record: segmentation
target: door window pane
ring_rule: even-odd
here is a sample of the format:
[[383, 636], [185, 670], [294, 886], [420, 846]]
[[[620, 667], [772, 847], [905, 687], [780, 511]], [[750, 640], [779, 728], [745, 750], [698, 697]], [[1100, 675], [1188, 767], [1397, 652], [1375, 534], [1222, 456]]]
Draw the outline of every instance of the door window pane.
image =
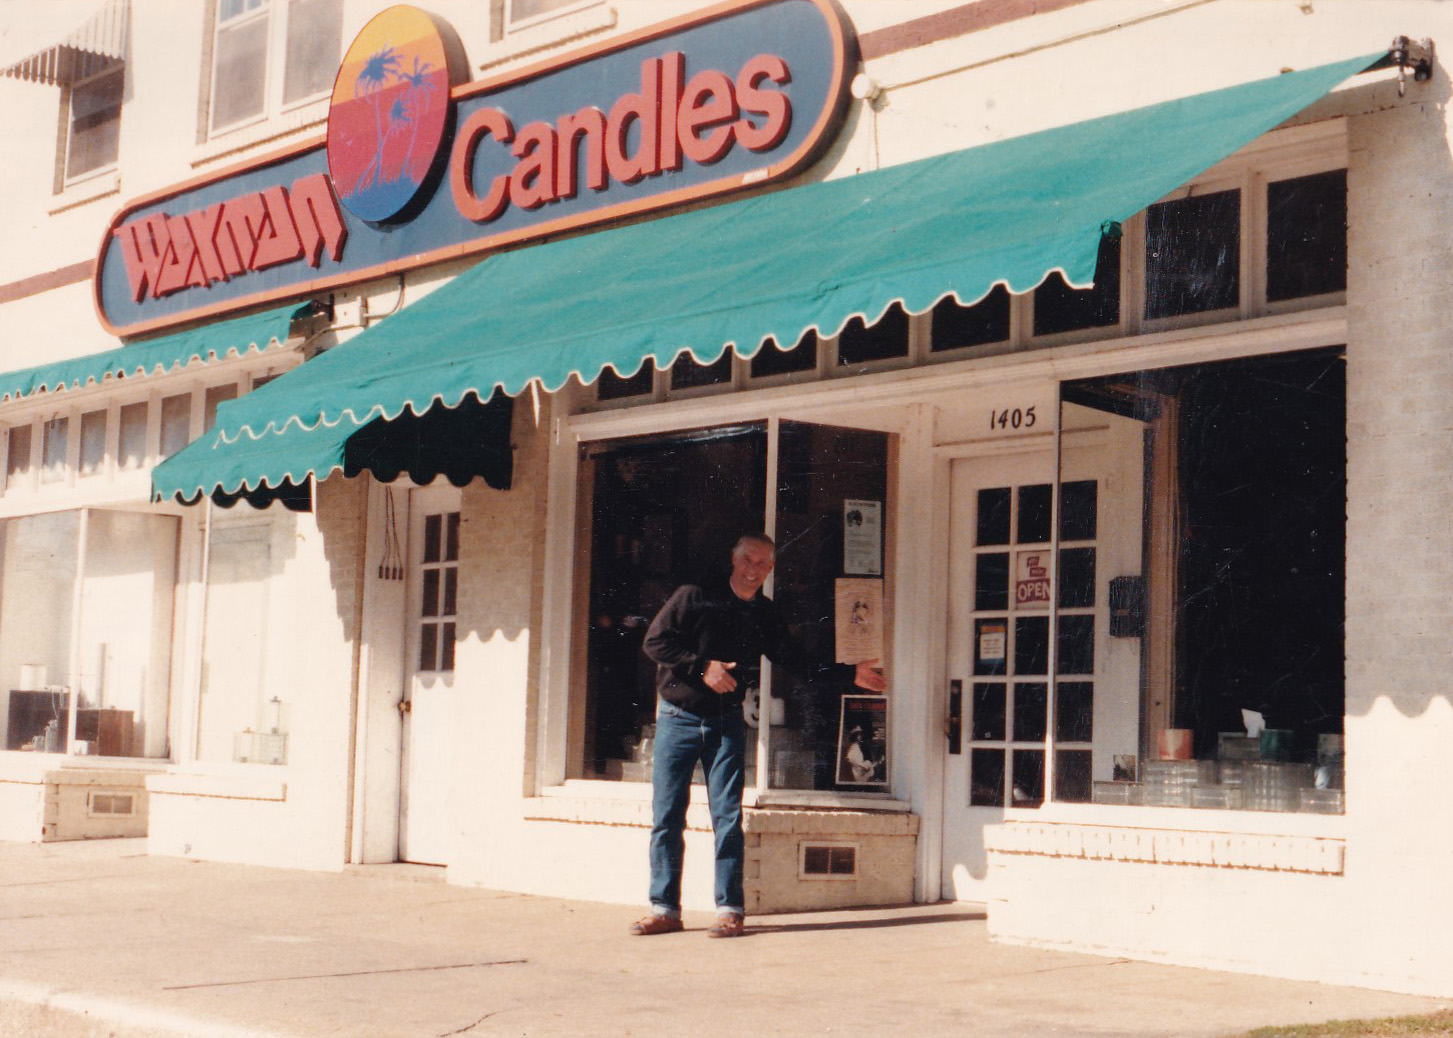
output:
[[1045, 756], [1044, 751], [1016, 749], [1011, 751], [1012, 761], [1012, 781], [1010, 805], [1017, 808], [1038, 807], [1042, 805], [1044, 797], [1044, 774]]
[[973, 748], [970, 757], [970, 795], [969, 802], [971, 806], [1003, 807], [1005, 790], [1005, 750], [996, 748]]
[[1006, 711], [1007, 685], [1001, 682], [989, 683], [976, 683], [973, 687], [971, 738], [977, 740], [996, 741], [1006, 739]]
[[974, 609], [979, 611], [992, 610], [1007, 610], [1009, 605], [1009, 553], [993, 552], [976, 556], [976, 575]]
[[1047, 674], [1049, 626], [1047, 616], [1019, 616], [1014, 619], [1014, 655], [1015, 673], [1019, 675], [1040, 675]]
[[979, 489], [977, 497], [977, 521], [976, 544], [982, 546], [1008, 544], [1010, 539], [1011, 489], [1006, 487]]
[[1018, 543], [1041, 543], [1050, 541], [1052, 508], [1052, 484], [1037, 484], [1019, 487], [1017, 491], [1018, 501], [1017, 537]]
[[1048, 690], [1047, 685], [1038, 682], [1030, 683], [1017, 683], [1014, 688], [1014, 717], [1012, 737], [1016, 742], [1042, 742], [1046, 735]]

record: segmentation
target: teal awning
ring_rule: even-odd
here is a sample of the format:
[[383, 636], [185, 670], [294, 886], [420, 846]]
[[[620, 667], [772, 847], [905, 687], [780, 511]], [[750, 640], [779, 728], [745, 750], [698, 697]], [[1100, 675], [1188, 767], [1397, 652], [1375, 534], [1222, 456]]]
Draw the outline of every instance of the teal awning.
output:
[[1074, 286], [1091, 283], [1102, 231], [1131, 217], [1386, 55], [1379, 53], [854, 176], [757, 195], [730, 203], [491, 256], [403, 311], [264, 387], [220, 408], [212, 450], [195, 445], [158, 470], [153, 485], [160, 498], [270, 484], [305, 471], [321, 476], [342, 466], [341, 444], [368, 422], [523, 390], [533, 380], [552, 392], [573, 376], [592, 382], [606, 366], [629, 375], [648, 357], [664, 368], [684, 349], [708, 364], [730, 346], [749, 357], [767, 337], [792, 345], [810, 328], [831, 337], [854, 315], [873, 323], [893, 302], [919, 314], [950, 294], [970, 304], [1001, 283], [1014, 293], [1028, 292], [1056, 269]]
[[290, 323], [300, 306], [294, 304], [196, 328], [94, 354], [0, 374], [0, 402], [14, 402], [39, 393], [56, 393], [80, 388], [106, 380], [162, 374], [198, 361], [205, 363], [281, 345], [288, 339]]
[[509, 442], [514, 399], [500, 392], [485, 404], [470, 396], [454, 408], [435, 407], [422, 416], [407, 414], [393, 420], [375, 419], [361, 428], [349, 422], [305, 428], [297, 424], [255, 438], [247, 434], [229, 444], [214, 430], [152, 469], [154, 496], [161, 501], [175, 496], [189, 503], [205, 492], [228, 508], [241, 496], [261, 507], [282, 496], [289, 507], [305, 507], [308, 477], [324, 478], [337, 469], [352, 477], [365, 470], [389, 483], [405, 472], [417, 483], [428, 484], [441, 474], [460, 487], [478, 475], [497, 490], [511, 487], [513, 453]]

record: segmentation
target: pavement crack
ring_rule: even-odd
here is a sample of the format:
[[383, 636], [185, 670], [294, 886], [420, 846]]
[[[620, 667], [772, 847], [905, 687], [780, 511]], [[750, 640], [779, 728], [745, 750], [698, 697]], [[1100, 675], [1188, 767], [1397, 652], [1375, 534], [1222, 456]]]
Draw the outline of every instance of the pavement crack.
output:
[[513, 959], [438, 965], [298, 975], [196, 983], [192, 984], [166, 986], [160, 990], [173, 991], [190, 990], [325, 979], [339, 979], [366, 976], [468, 969], [517, 964], [528, 964], [528, 959]]
[[486, 1020], [498, 1014], [500, 1010], [496, 1010], [485, 1014], [466, 1026], [458, 1029], [442, 1033], [438, 1038], [451, 1038], [451, 1036], [460, 1035], [472, 1030], [481, 1024]]

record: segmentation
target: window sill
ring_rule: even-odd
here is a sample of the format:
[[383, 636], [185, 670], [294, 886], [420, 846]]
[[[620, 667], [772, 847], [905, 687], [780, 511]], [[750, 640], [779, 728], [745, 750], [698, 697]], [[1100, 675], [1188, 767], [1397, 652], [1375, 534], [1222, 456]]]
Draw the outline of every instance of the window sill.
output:
[[566, 44], [582, 37], [614, 29], [618, 20], [617, 12], [614, 6], [601, 4], [568, 14], [509, 30], [503, 40], [492, 46], [489, 56], [478, 64], [480, 70], [494, 68], [522, 57]]
[[[150, 794], [190, 797], [285, 802], [287, 798], [286, 769], [273, 765], [238, 765], [214, 771], [176, 770], [150, 775], [147, 780], [147, 789]], [[265, 768], [269, 773], [262, 773]]]
[[238, 157], [240, 153], [265, 145], [279, 146], [303, 141], [307, 132], [325, 127], [328, 114], [327, 97], [301, 106], [278, 116], [220, 131], [199, 145], [190, 163], [194, 169], [224, 160]]
[[1005, 822], [1103, 826], [1120, 828], [1211, 833], [1224, 833], [1342, 839], [1346, 832], [1346, 816], [1296, 812], [1277, 812], [1111, 804], [1080, 804], [1056, 803], [1037, 809], [1009, 809], [1005, 811]]
[[1009, 811], [1003, 823], [986, 828], [986, 847], [991, 856], [1001, 856], [1004, 865], [1016, 858], [1031, 858], [1254, 870], [1342, 875], [1345, 861], [1345, 817], [1274, 813], [1096, 805], [1083, 811], [1061, 805], [1047, 812]]
[[[563, 785], [543, 788], [537, 797], [527, 801], [526, 817], [533, 819], [590, 822], [606, 824], [651, 824], [651, 785], [646, 782], [582, 780], [567, 780]], [[909, 814], [912, 806], [885, 793], [836, 793], [828, 791], [755, 790], [747, 788], [743, 797], [744, 806], [750, 808], [791, 808]], [[692, 784], [691, 805], [705, 809], [707, 803], [707, 790], [702, 784]]]
[[54, 196], [52, 202], [46, 211], [52, 216], [107, 198], [119, 195], [121, 188], [121, 177], [119, 171], [113, 170], [97, 174], [66, 187]]

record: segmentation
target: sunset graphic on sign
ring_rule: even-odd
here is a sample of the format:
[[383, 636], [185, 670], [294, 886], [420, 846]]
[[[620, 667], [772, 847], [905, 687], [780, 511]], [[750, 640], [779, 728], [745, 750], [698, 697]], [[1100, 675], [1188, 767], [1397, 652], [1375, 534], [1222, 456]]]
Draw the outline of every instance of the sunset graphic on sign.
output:
[[341, 203], [362, 219], [378, 223], [396, 215], [414, 199], [428, 176], [443, 142], [448, 115], [450, 79], [445, 41], [429, 16], [416, 8], [396, 5], [373, 18], [357, 36], [344, 58], [333, 91], [328, 123], [327, 154], [330, 175]]

